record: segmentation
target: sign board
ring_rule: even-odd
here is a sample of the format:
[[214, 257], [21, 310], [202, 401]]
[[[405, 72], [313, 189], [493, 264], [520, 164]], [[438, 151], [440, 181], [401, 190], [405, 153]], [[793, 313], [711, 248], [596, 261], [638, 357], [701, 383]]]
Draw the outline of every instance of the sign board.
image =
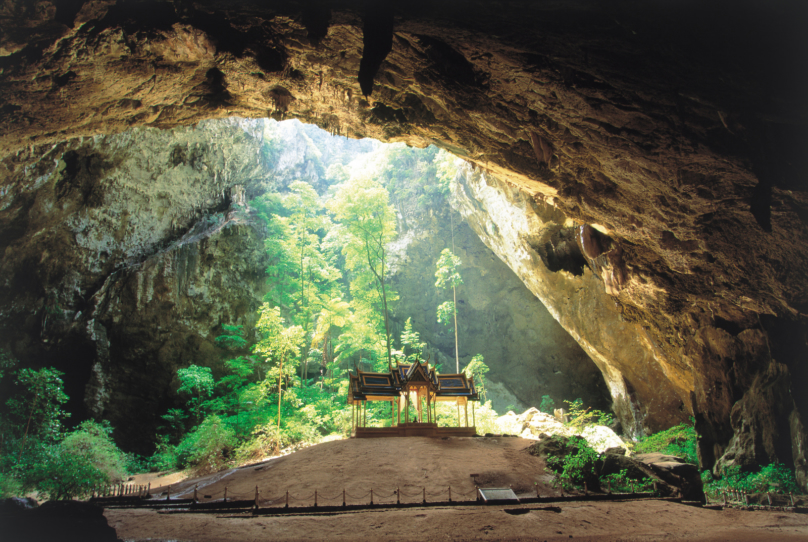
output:
[[511, 488], [478, 488], [478, 491], [480, 499], [487, 504], [492, 503], [519, 503], [519, 500]]

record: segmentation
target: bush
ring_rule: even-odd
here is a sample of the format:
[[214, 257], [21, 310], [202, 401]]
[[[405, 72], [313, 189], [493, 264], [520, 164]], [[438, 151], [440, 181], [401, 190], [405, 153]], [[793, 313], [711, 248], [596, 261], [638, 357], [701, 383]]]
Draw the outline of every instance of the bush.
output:
[[0, 472], [0, 499], [4, 499], [16, 496], [21, 496], [23, 493], [23, 488], [19, 481], [10, 474], [6, 473]]
[[656, 452], [681, 457], [690, 463], [698, 465], [697, 446], [697, 436], [693, 425], [681, 424], [671, 428], [640, 439], [634, 446], [635, 451], [639, 453], [651, 453]]
[[169, 444], [167, 436], [159, 436], [155, 453], [149, 458], [148, 463], [149, 470], [153, 472], [172, 471], [179, 468], [179, 462], [178, 453], [175, 446]]
[[180, 467], [190, 466], [199, 474], [214, 472], [223, 468], [228, 464], [230, 453], [236, 443], [235, 434], [233, 430], [225, 425], [219, 416], [213, 415], [206, 418], [203, 423], [186, 436], [176, 449], [178, 453], [178, 462]]
[[122, 481], [129, 475], [126, 467], [127, 457], [116, 445], [111, 438], [112, 429], [108, 421], [100, 423], [89, 420], [80, 424], [78, 428], [66, 436], [60, 445], [61, 453], [82, 458], [105, 475], [108, 482], [115, 483]]
[[582, 399], [577, 399], [573, 401], [564, 400], [569, 406], [569, 421], [565, 425], [571, 428], [574, 432], [579, 433], [586, 427], [590, 425], [600, 425], [607, 426], [611, 424], [614, 420], [612, 415], [608, 413], [588, 407], [584, 408]]
[[755, 493], [771, 492], [776, 493], [802, 493], [795, 477], [794, 470], [787, 467], [783, 464], [770, 464], [763, 467], [757, 472], [743, 472], [740, 466], [727, 467], [721, 478], [713, 478], [709, 471], [702, 474], [702, 479], [705, 483], [705, 492], [717, 492], [726, 488], [738, 489], [746, 492]]
[[552, 398], [548, 395], [543, 395], [541, 399], [541, 404], [540, 402], [539, 410], [544, 413], [552, 415], [554, 414], [554, 406], [555, 404]]
[[109, 478], [86, 457], [61, 448], [61, 446], [52, 446], [44, 462], [35, 466], [32, 473], [33, 477], [37, 480], [36, 489], [40, 492], [47, 494], [50, 500], [56, 500], [71, 499], [75, 497], [88, 497], [94, 488], [109, 483]]
[[591, 491], [597, 488], [597, 476], [596, 465], [598, 454], [587, 442], [583, 437], [573, 436], [568, 439], [566, 453], [562, 456], [547, 456], [547, 465], [558, 473], [553, 482], [555, 487], [561, 486], [566, 489], [571, 489], [583, 486], [585, 481]]
[[624, 469], [617, 473], [601, 476], [600, 481], [602, 485], [605, 484], [611, 491], [618, 492], [627, 492], [632, 491], [642, 492], [652, 490], [654, 481], [649, 478], [633, 479], [628, 477], [628, 469]]

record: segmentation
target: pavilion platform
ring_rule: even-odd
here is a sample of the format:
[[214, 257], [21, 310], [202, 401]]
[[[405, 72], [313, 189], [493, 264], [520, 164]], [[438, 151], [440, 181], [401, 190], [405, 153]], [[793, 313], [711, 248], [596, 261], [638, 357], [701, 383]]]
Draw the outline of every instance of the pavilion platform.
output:
[[439, 427], [434, 423], [402, 423], [394, 427], [355, 427], [351, 436], [355, 438], [407, 437], [473, 437], [476, 433], [476, 427]]

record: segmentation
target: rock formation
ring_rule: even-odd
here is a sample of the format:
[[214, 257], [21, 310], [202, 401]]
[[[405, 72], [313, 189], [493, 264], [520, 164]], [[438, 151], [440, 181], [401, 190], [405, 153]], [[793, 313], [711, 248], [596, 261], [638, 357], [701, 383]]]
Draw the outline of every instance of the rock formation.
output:
[[[345, 135], [403, 141], [420, 146], [433, 142], [473, 163], [500, 196], [484, 200], [492, 229], [483, 238], [541, 298], [604, 372], [622, 419], [637, 429], [652, 429], [695, 415], [704, 466], [782, 461], [796, 464], [802, 484], [806, 482], [808, 396], [795, 392], [808, 379], [806, 315], [808, 304], [808, 195], [805, 191], [806, 137], [805, 7], [796, 2], [675, 3], [671, 4], [579, 2], [405, 2], [375, 10], [349, 1], [294, 3], [113, 1], [33, 3], [9, 1], [3, 4], [0, 40], [0, 153], [3, 158], [4, 220], [19, 237], [37, 217], [48, 217], [52, 209], [18, 201], [26, 183], [38, 183], [41, 159], [67, 139], [122, 131], [133, 126], [170, 127], [223, 117], [295, 117]], [[67, 220], [79, 220], [82, 211], [106, 204], [79, 182], [59, 185], [76, 207], [54, 207]], [[49, 268], [44, 238], [41, 252], [13, 275], [23, 280]], [[43, 295], [28, 301], [32, 320], [43, 320], [55, 304]], [[109, 164], [67, 160], [61, 178], [75, 178], [75, 168], [108, 168]], [[570, 299], [545, 293], [535, 273], [568, 289]], [[77, 295], [93, 294], [89, 278], [72, 277]], [[477, 234], [489, 226], [476, 209]], [[516, 209], [509, 231], [506, 227], [508, 209]]]

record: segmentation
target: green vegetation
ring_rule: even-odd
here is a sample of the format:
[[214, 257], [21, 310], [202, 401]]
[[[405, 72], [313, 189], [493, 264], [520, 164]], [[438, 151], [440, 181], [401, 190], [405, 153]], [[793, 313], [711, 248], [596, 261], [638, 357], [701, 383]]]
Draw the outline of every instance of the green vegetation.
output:
[[568, 439], [564, 455], [547, 457], [547, 465], [557, 473], [553, 483], [557, 487], [562, 487], [567, 490], [583, 487], [585, 482], [592, 489], [597, 488], [595, 483], [598, 478], [596, 470], [598, 457], [598, 453], [591, 447], [583, 437], [573, 436]]
[[439, 323], [448, 324], [452, 319], [454, 323], [455, 352], [456, 356], [456, 371], [459, 372], [459, 344], [457, 318], [457, 310], [456, 306], [457, 296], [456, 291], [457, 287], [463, 284], [462, 278], [459, 272], [459, 267], [462, 261], [447, 248], [442, 251], [436, 265], [436, 270], [435, 275], [436, 279], [435, 286], [439, 289], [445, 289], [451, 286], [453, 295], [452, 301], [447, 301], [438, 306], [437, 311], [437, 319]]
[[639, 453], [649, 453], [656, 452], [679, 457], [692, 464], [699, 464], [697, 453], [697, 436], [691, 418], [691, 424], [681, 424], [666, 430], [641, 438], [634, 446], [634, 450]]
[[62, 409], [67, 400], [60, 372], [50, 368], [36, 369], [15, 369], [16, 363], [7, 353], [2, 353], [0, 380], [13, 378], [14, 387], [10, 397], [0, 408], [0, 425], [2, 432], [0, 443], [0, 499], [33, 491], [52, 499], [66, 499], [86, 496], [99, 485], [119, 482], [128, 475], [128, 468], [133, 459], [122, 453], [113, 442], [111, 436], [112, 429], [108, 424], [85, 421], [72, 431], [66, 431], [63, 424], [68, 415]]
[[702, 475], [705, 492], [716, 499], [722, 490], [730, 488], [752, 493], [772, 492], [781, 494], [788, 493], [803, 493], [796, 480], [794, 470], [789, 468], [782, 464], [769, 464], [756, 471], [744, 471], [738, 466], [728, 467], [721, 477], [716, 478], [708, 471], [704, 471]]
[[543, 395], [540, 403], [539, 410], [544, 413], [552, 415], [554, 414], [555, 404], [552, 398], [548, 395]]
[[[149, 462], [153, 469], [187, 469], [205, 473], [229, 463], [254, 461], [284, 450], [348, 434], [352, 412], [347, 404], [347, 371], [356, 370], [389, 371], [395, 361], [410, 362], [421, 359], [425, 346], [408, 318], [399, 337], [395, 337], [390, 319], [398, 297], [389, 282], [390, 262], [389, 245], [397, 237], [397, 221], [414, 214], [445, 208], [455, 168], [452, 158], [433, 147], [420, 152], [403, 145], [374, 146], [357, 159], [318, 140], [320, 134], [304, 130], [305, 153], [330, 186], [316, 188], [304, 181], [294, 181], [280, 191], [264, 194], [249, 203], [267, 227], [268, 291], [253, 329], [225, 323], [214, 341], [221, 351], [222, 363], [211, 367], [190, 366], [177, 372], [177, 391], [186, 401], [183, 408], [170, 408], [164, 415], [156, 452]], [[436, 275], [439, 288], [460, 285], [459, 259], [443, 254]], [[389, 403], [369, 403], [366, 423], [376, 426], [389, 426], [392, 422]], [[285, 148], [277, 133], [266, 133], [264, 157], [268, 162], [280, 160]], [[466, 369], [484, 395], [486, 366], [481, 356], [475, 356]], [[478, 426], [494, 433], [497, 415], [489, 404], [477, 410]], [[457, 424], [458, 412], [456, 406], [447, 404], [438, 407], [438, 419], [447, 424]]]
[[484, 357], [480, 354], [476, 354], [463, 371], [469, 378], [473, 378], [476, 384], [477, 390], [483, 402], [486, 400], [485, 381], [485, 374], [489, 372], [489, 367], [484, 362]]
[[613, 416], [608, 413], [588, 407], [584, 408], [582, 398], [571, 401], [565, 400], [569, 407], [568, 415], [570, 420], [565, 424], [576, 432], [581, 432], [587, 425], [600, 425], [609, 426], [613, 421]]

